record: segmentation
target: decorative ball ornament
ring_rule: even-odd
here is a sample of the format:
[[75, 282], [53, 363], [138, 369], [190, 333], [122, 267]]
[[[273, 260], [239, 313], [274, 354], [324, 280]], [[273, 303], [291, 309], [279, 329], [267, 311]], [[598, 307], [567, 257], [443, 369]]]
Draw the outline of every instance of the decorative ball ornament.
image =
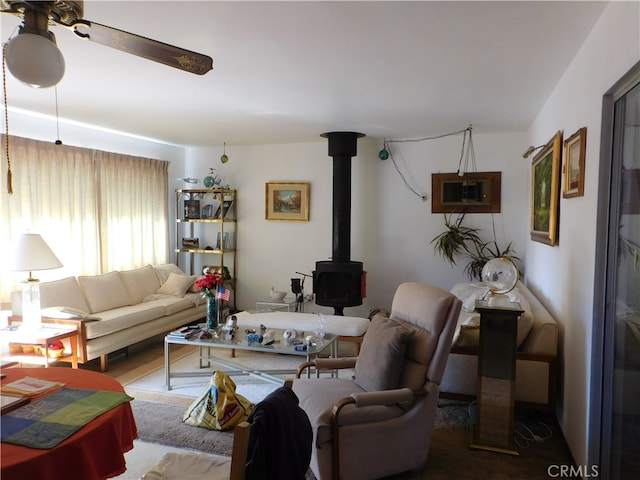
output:
[[208, 175], [210, 176], [206, 176], [203, 180], [203, 183], [206, 188], [211, 188], [215, 185], [214, 178], [212, 175]]
[[223, 145], [223, 154], [220, 158], [221, 163], [225, 164], [226, 163], [229, 161], [229, 157], [226, 154], [226, 142], [224, 142]]
[[380, 160], [387, 160], [389, 157], [389, 151], [385, 148], [384, 148], [379, 152], [378, 156]]
[[489, 291], [494, 294], [506, 294], [514, 288], [518, 279], [518, 270], [516, 266], [510, 258], [505, 256], [489, 260], [484, 266], [481, 273], [481, 280], [489, 286]]

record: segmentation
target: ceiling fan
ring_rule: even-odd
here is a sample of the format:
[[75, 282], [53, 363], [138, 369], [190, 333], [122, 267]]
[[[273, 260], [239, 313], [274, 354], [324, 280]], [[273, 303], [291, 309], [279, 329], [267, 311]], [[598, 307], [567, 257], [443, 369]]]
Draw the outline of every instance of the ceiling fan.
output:
[[18, 32], [6, 45], [5, 56], [9, 70], [13, 75], [24, 83], [37, 88], [53, 86], [59, 82], [64, 74], [64, 59], [56, 44], [54, 34], [49, 31], [49, 26], [56, 24], [72, 29], [78, 37], [98, 43], [194, 74], [203, 75], [213, 68], [213, 61], [211, 57], [104, 25], [84, 19], [84, 4], [82, 0], [72, 1], [68, 0], [42, 1], [20, 0], [0, 0], [0, 12], [14, 14], [22, 17], [23, 21]]

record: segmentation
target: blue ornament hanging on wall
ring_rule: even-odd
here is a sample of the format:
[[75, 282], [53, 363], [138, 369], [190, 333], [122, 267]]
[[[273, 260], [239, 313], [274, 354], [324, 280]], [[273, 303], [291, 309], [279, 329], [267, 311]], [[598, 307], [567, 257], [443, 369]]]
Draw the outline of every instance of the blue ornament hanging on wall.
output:
[[383, 160], [383, 161], [388, 159], [389, 157], [389, 152], [386, 148], [382, 148], [384, 149], [380, 150], [378, 155], [379, 159]]

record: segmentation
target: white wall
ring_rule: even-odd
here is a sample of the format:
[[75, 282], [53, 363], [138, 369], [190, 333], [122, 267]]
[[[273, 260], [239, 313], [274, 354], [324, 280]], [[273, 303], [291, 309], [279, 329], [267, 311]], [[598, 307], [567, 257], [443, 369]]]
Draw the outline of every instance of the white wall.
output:
[[559, 245], [555, 247], [533, 242], [528, 242], [526, 281], [559, 322], [561, 328], [560, 365], [561, 396], [557, 415], [577, 465], [583, 465], [587, 463], [590, 378], [591, 360], [592, 323], [599, 320], [592, 317], [595, 256], [605, 254], [595, 251], [596, 217], [602, 98], [604, 93], [640, 59], [640, 5], [636, 2], [612, 2], [608, 6], [534, 122], [529, 133], [531, 144], [538, 145], [546, 143], [557, 130], [564, 130], [565, 140], [580, 127], [587, 126], [585, 196], [560, 200]]
[[[328, 260], [331, 255], [332, 163], [326, 140], [319, 138], [317, 142], [306, 144], [289, 144], [243, 147], [227, 145], [226, 152], [231, 160], [226, 164], [220, 164], [221, 149], [198, 149], [188, 152], [187, 175], [202, 179], [213, 166], [238, 192], [238, 308], [254, 308], [256, 301], [266, 297], [270, 287], [290, 291], [290, 279], [300, 272], [311, 274], [317, 260]], [[439, 257], [435, 257], [430, 241], [444, 229], [443, 215], [431, 213], [431, 174], [435, 172], [456, 172], [462, 143], [462, 135], [420, 143], [394, 143], [391, 147], [398, 165], [412, 187], [429, 198], [425, 202], [408, 191], [390, 159], [384, 162], [378, 159], [381, 141], [366, 137], [358, 140], [358, 155], [352, 159], [352, 206], [351, 259], [364, 262], [367, 278], [368, 296], [362, 306], [344, 309], [347, 315], [366, 315], [374, 307], [390, 308], [394, 291], [402, 281], [421, 281], [450, 289], [455, 283], [466, 280], [461, 265], [453, 269]], [[473, 135], [478, 171], [502, 171], [502, 213], [494, 215], [498, 242], [502, 247], [512, 240], [519, 257], [524, 260], [528, 231], [527, 162], [520, 156], [528, 145], [525, 134]], [[298, 181], [311, 183], [310, 222], [265, 221], [265, 181]], [[483, 238], [492, 239], [490, 214], [467, 215], [464, 223], [483, 229]], [[306, 306], [305, 311], [333, 311], [324, 307]], [[306, 294], [312, 291], [311, 278], [305, 284]], [[447, 132], [424, 132], [436, 134]]]

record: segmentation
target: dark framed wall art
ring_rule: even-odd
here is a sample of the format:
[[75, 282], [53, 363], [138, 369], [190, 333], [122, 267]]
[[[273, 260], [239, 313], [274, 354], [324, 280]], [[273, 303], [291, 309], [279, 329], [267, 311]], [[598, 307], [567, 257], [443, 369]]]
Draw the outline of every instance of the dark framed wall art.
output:
[[559, 204], [561, 158], [563, 133], [559, 130], [536, 156], [532, 161], [531, 188], [531, 229], [530, 234], [532, 240], [554, 246], [558, 241], [558, 226]]
[[584, 195], [585, 162], [586, 146], [586, 127], [582, 127], [572, 135], [568, 139], [564, 141], [563, 198], [570, 198]]

